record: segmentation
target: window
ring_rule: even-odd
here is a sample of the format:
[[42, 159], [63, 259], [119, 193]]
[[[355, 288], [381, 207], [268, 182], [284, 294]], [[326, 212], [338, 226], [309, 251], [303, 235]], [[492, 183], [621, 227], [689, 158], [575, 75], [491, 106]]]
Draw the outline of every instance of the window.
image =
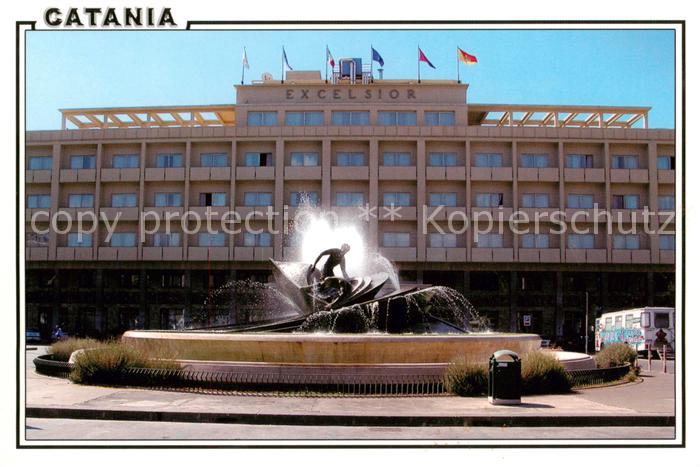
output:
[[612, 209], [639, 209], [639, 195], [613, 195], [612, 200]]
[[457, 245], [457, 239], [456, 234], [452, 233], [430, 233], [429, 239], [429, 243], [430, 247], [437, 248], [455, 248]]
[[182, 206], [182, 197], [181, 193], [156, 193], [154, 199], [156, 207], [178, 207]]
[[634, 315], [632, 314], [626, 314], [625, 317], [625, 328], [631, 328], [634, 323]]
[[225, 246], [225, 240], [226, 238], [223, 232], [219, 232], [211, 233], [207, 232], [203, 232], [198, 234], [198, 245], [201, 247], [221, 247]]
[[503, 155], [495, 153], [476, 153], [475, 156], [475, 167], [502, 167], [503, 161]]
[[568, 154], [566, 161], [566, 167], [578, 169], [583, 168], [593, 168], [593, 155], [573, 154]]
[[627, 234], [617, 234], [613, 236], [613, 248], [618, 249], [640, 249], [640, 242], [639, 235]]
[[659, 236], [659, 250], [675, 250], [675, 235], [671, 234], [663, 234]]
[[410, 247], [410, 234], [406, 232], [384, 232], [383, 235], [383, 247]]
[[369, 126], [369, 111], [332, 111], [332, 125], [359, 126]]
[[360, 192], [337, 192], [336, 195], [336, 206], [359, 206], [364, 205], [364, 194]]
[[29, 164], [28, 168], [31, 170], [52, 170], [52, 156], [33, 156], [29, 158]]
[[301, 205], [305, 205], [315, 207], [319, 205], [319, 197], [317, 191], [310, 192], [292, 192], [290, 195], [290, 205], [293, 207], [297, 207]]
[[675, 195], [662, 195], [664, 196], [659, 196], [658, 201], [658, 206], [660, 210], [671, 211], [675, 210]]
[[549, 248], [549, 235], [545, 234], [522, 234], [522, 248]]
[[615, 322], [615, 326], [614, 324], [615, 329], [618, 329], [622, 328], [623, 315], [617, 315], [614, 320]]
[[319, 166], [319, 154], [316, 152], [291, 152], [291, 166]]
[[523, 194], [522, 203], [522, 207], [529, 208], [547, 208], [549, 205], [549, 194], [542, 194], [529, 193]]
[[252, 152], [247, 152], [245, 155], [245, 166], [250, 167], [254, 167], [273, 166], [272, 153]]
[[385, 152], [383, 155], [383, 166], [411, 166], [411, 157], [410, 153], [404, 152]]
[[285, 124], [289, 126], [322, 126], [324, 123], [324, 117], [323, 112], [317, 111], [311, 112], [286, 112], [285, 117]]
[[248, 126], [277, 126], [277, 111], [266, 111], [262, 112], [256, 111], [249, 111], [247, 115], [247, 122]]
[[453, 126], [455, 123], [455, 115], [453, 111], [441, 112], [431, 111], [426, 112], [424, 117], [426, 126]]
[[638, 162], [638, 155], [613, 155], [612, 164], [612, 169], [636, 169], [639, 167]]
[[526, 168], [544, 168], [549, 166], [549, 154], [523, 154], [521, 157], [521, 167]]
[[214, 192], [212, 193], [200, 193], [199, 200], [201, 206], [226, 206], [226, 192]]
[[657, 161], [657, 169], [662, 170], [675, 170], [675, 157], [671, 156], [658, 156]]
[[115, 154], [112, 158], [112, 168], [139, 168], [139, 154]]
[[488, 233], [484, 234], [480, 233], [477, 238], [477, 248], [503, 248], [503, 235], [496, 233]]
[[112, 196], [112, 208], [136, 208], [136, 193], [114, 193]]
[[68, 200], [68, 208], [88, 208], [94, 206], [94, 194], [70, 194]]
[[383, 206], [410, 206], [410, 193], [398, 192], [385, 192], [383, 195]]
[[51, 208], [51, 199], [50, 195], [45, 195], [29, 195], [27, 201], [27, 208]]
[[244, 246], [249, 247], [268, 247], [272, 246], [272, 241], [271, 234], [268, 232], [255, 233], [245, 232], [244, 235]]
[[272, 206], [273, 202], [273, 197], [272, 193], [268, 192], [244, 192], [244, 206], [253, 207], [259, 207]]
[[589, 209], [593, 208], [594, 204], [594, 199], [592, 194], [568, 194], [567, 197], [567, 208]]
[[576, 234], [572, 233], [567, 236], [567, 247], [571, 249], [590, 249], [594, 248], [594, 234]]
[[182, 154], [176, 153], [160, 153], [156, 155], [156, 168], [178, 168], [183, 166]]
[[457, 193], [429, 193], [429, 205], [432, 207], [438, 206], [455, 207], [457, 206]]
[[228, 167], [228, 157], [226, 153], [204, 153], [200, 155], [200, 163], [202, 167]]
[[457, 165], [457, 154], [452, 152], [429, 152], [428, 164], [429, 166], [442, 167], [453, 167]]
[[153, 235], [153, 245], [156, 247], [179, 247], [180, 245], [181, 236], [179, 232], [169, 232], [171, 233], [163, 232], [158, 232]]
[[503, 193], [476, 193], [476, 207], [496, 207], [503, 206]]
[[113, 234], [110, 241], [110, 246], [115, 247], [136, 247], [136, 233], [130, 232], [119, 232]]
[[612, 317], [606, 317], [605, 322], [605, 328], [610, 329], [611, 329], [613, 322], [613, 321]]
[[670, 328], [670, 314], [668, 313], [654, 312], [654, 327], [658, 329], [659, 328]]
[[84, 233], [68, 233], [67, 246], [70, 247], [79, 247], [77, 248], [86, 247], [92, 247], [92, 235]]
[[338, 166], [365, 166], [365, 154], [360, 152], [339, 152], [337, 155], [337, 160]]
[[41, 234], [30, 232], [27, 236], [27, 242], [26, 247], [44, 247], [48, 246], [49, 242], [49, 233]]
[[71, 156], [70, 161], [70, 169], [95, 169], [95, 155], [74, 155], [76, 156]]
[[387, 126], [415, 126], [417, 123], [416, 112], [412, 111], [378, 111], [378, 125]]

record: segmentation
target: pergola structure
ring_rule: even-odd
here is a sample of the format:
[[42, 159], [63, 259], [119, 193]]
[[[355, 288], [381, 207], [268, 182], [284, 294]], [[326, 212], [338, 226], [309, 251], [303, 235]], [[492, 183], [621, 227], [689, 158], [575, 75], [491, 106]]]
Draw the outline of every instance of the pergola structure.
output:
[[648, 128], [648, 114], [651, 107], [564, 106], [546, 105], [469, 104], [469, 125], [507, 127], [598, 128]]
[[180, 106], [146, 107], [126, 107], [82, 109], [61, 109], [62, 117], [62, 129], [69, 129], [68, 124], [77, 129], [145, 128], [172, 127], [200, 127], [223, 126], [235, 126], [236, 122], [234, 107], [231, 103], [227, 105]]

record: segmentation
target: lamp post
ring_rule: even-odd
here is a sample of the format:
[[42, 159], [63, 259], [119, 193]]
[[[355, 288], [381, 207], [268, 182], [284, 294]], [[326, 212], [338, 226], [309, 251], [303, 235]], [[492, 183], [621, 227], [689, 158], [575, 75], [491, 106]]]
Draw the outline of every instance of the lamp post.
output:
[[589, 312], [588, 307], [589, 309], [589, 294], [587, 290], [585, 293], [585, 343], [584, 341], [585, 349], [585, 353], [588, 354], [589, 326], [588, 322], [589, 320], [589, 315], [588, 317]]

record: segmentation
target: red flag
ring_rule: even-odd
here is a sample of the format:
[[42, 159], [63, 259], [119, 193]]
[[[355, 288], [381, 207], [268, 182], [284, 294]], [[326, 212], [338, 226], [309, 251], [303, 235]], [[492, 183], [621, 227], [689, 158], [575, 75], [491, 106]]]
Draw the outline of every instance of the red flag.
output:
[[327, 63], [332, 67], [330, 68], [334, 68], [335, 64], [334, 60], [328, 47], [326, 48], [327, 54]]
[[468, 65], [474, 65], [474, 64], [478, 63], [477, 57], [466, 52], [458, 48], [458, 56], [459, 60]]
[[420, 48], [418, 48], [419, 54], [419, 62], [424, 62], [429, 66], [434, 69], [436, 68], [428, 59]]

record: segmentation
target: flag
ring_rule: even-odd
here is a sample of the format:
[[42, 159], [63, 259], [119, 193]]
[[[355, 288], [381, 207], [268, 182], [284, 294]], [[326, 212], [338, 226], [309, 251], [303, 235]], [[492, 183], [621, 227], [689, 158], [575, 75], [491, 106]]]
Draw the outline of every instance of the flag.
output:
[[289, 65], [288, 61], [284, 47], [283, 48], [283, 62], [285, 69], [285, 71], [293, 71], [293, 68]]
[[327, 59], [327, 63], [332, 67], [330, 68], [334, 68], [335, 64], [335, 62], [331, 53], [327, 45], [326, 47]]
[[458, 56], [459, 60], [468, 65], [473, 65], [477, 63], [478, 63], [477, 57], [466, 52], [458, 48]]
[[424, 62], [429, 66], [434, 69], [436, 68], [428, 59], [420, 48], [418, 48], [419, 54], [419, 62]]
[[242, 64], [244, 68], [249, 69], [249, 64], [245, 47], [244, 46], [244, 51], [242, 59]]
[[372, 56], [372, 61], [376, 61], [380, 66], [384, 66], [384, 61], [380, 54], [372, 47], [371, 46]]

